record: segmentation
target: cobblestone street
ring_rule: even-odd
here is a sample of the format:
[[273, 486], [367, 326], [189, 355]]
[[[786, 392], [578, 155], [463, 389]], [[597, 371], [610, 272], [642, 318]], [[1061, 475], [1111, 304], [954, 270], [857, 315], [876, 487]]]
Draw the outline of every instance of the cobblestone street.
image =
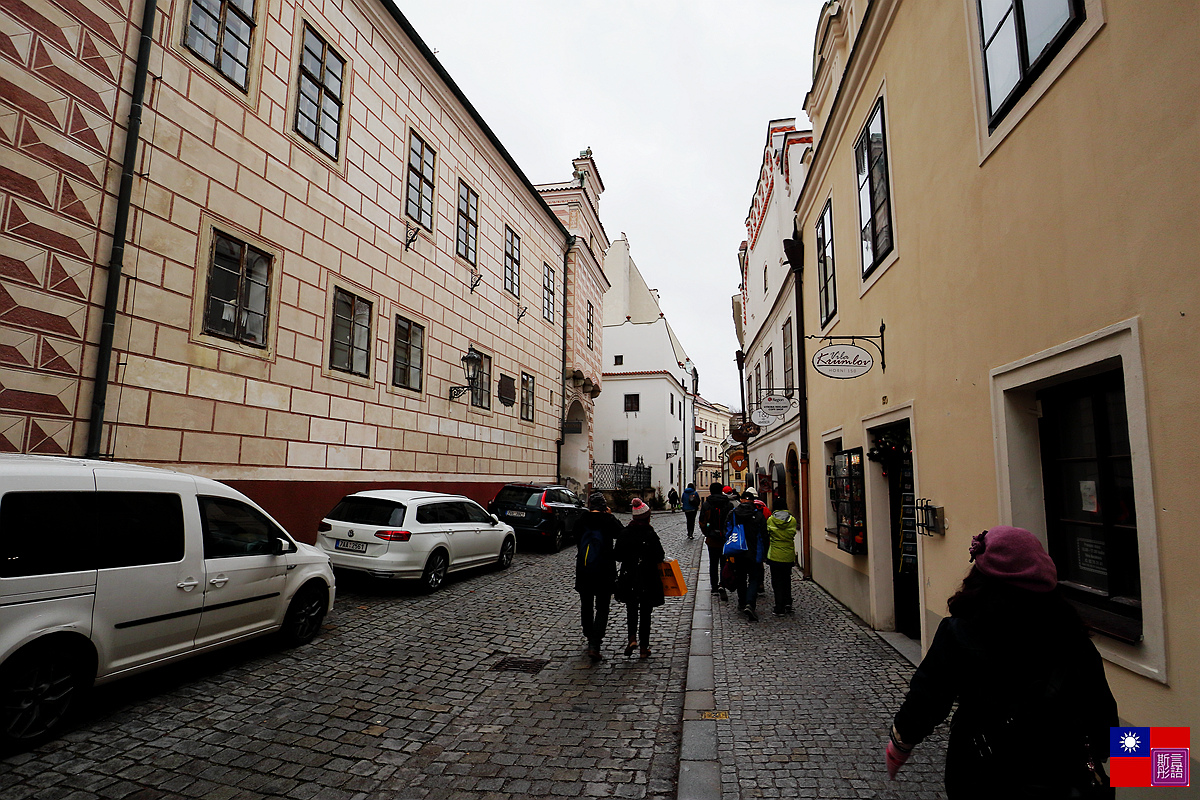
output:
[[[654, 517], [668, 555], [678, 557], [692, 592], [654, 612], [651, 660], [623, 658], [624, 607], [614, 604], [604, 662], [591, 666], [579, 628], [573, 546], [557, 554], [521, 552], [509, 570], [460, 574], [431, 596], [399, 584], [341, 578], [337, 608], [311, 646], [285, 652], [269, 641], [251, 643], [95, 690], [77, 729], [37, 750], [0, 761], [0, 794], [5, 800], [186, 797], [223, 798], [407, 798], [676, 797], [693, 613], [710, 602], [707, 574], [696, 588], [703, 543], [686, 540], [682, 513]], [[811, 582], [794, 581], [797, 613], [775, 619], [761, 600], [762, 622], [749, 624], [730, 603], [712, 600], [715, 707], [729, 715], [715, 722], [721, 773], [710, 797], [940, 797], [942, 738], [924, 745], [890, 788], [883, 770], [883, 737], [912, 667]], [[507, 657], [529, 671], [494, 669]]]

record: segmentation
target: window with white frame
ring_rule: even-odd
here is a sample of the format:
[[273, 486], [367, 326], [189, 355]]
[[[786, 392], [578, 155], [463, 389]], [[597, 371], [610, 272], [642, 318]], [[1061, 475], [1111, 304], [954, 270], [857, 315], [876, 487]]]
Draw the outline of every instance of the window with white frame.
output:
[[534, 409], [535, 395], [534, 378], [533, 376], [523, 372], [521, 376], [520, 405], [520, 415], [522, 420], [530, 421], [534, 421]]
[[423, 326], [396, 314], [395, 323], [392, 384], [396, 386], [420, 392], [422, 387], [424, 340], [425, 330]]
[[272, 260], [270, 255], [232, 236], [214, 231], [212, 259], [208, 278], [204, 317], [204, 332], [216, 336], [260, 348], [266, 347]]
[[588, 300], [586, 310], [586, 338], [588, 349], [594, 349], [594, 309], [592, 303]]
[[793, 342], [792, 321], [790, 317], [784, 322], [782, 329], [783, 351], [783, 365], [784, 387], [786, 396], [791, 397], [793, 393], [794, 380], [793, 367]]
[[544, 263], [543, 298], [543, 315], [546, 320], [553, 322], [554, 318], [555, 294], [555, 273], [553, 268], [548, 264]]
[[860, 240], [862, 252], [862, 275], [865, 280], [893, 249], [893, 237], [890, 213], [890, 192], [886, 148], [883, 99], [876, 102], [867, 124], [855, 145], [855, 158], [858, 188], [860, 221]]
[[515, 296], [520, 297], [520, 237], [506, 225], [505, 230], [504, 281], [504, 288]]

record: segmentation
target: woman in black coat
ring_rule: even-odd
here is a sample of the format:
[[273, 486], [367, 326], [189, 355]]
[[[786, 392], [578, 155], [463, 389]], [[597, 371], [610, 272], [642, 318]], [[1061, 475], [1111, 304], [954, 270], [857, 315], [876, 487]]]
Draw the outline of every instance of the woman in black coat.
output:
[[618, 599], [626, 604], [629, 637], [625, 655], [629, 656], [640, 644], [640, 658], [650, 658], [649, 639], [652, 609], [665, 603], [660, 568], [665, 555], [660, 539], [650, 524], [650, 508], [639, 499], [635, 499], [632, 506], [633, 518], [616, 542], [615, 558], [622, 563], [621, 574], [618, 578]]
[[948, 601], [951, 616], [943, 620], [926, 655], [913, 676], [907, 697], [895, 718], [886, 752], [889, 775], [893, 779], [913, 748], [947, 717], [955, 700], [959, 703], [951, 724], [945, 771], [947, 798], [1020, 798], [1027, 800], [1112, 797], [1096, 770], [1108, 756], [1109, 727], [1119, 725], [1116, 703], [1106, 681], [1102, 661], [1076, 611], [1059, 592], [1055, 565], [1032, 532], [1002, 525], [975, 537], [970, 548], [974, 565], [959, 591]]

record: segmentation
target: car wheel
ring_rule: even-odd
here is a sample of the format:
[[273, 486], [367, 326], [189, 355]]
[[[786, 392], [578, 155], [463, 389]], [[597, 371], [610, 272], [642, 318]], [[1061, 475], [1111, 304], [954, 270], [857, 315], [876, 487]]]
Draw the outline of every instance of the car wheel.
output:
[[282, 636], [287, 646], [293, 647], [309, 643], [314, 639], [320, 629], [327, 610], [328, 590], [323, 584], [309, 583], [302, 587], [293, 598], [288, 608], [281, 631]]
[[503, 570], [510, 566], [513, 560], [515, 552], [515, 540], [510, 536], [505, 538], [500, 551], [497, 563], [498, 569]]
[[431, 592], [436, 590], [443, 584], [448, 568], [448, 562], [445, 552], [437, 549], [429, 558], [421, 577], [421, 583], [424, 589]]
[[548, 545], [550, 552], [558, 552], [563, 548], [565, 537], [562, 525], [558, 525], [550, 535]]
[[78, 706], [88, 687], [87, 658], [76, 648], [54, 643], [34, 643], [18, 651], [0, 669], [0, 746], [4, 749], [27, 749], [55, 737]]

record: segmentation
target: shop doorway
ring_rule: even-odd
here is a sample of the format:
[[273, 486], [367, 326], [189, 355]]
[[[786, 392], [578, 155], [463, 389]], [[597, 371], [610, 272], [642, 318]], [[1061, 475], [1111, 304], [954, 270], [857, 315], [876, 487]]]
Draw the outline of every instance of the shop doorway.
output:
[[892, 589], [894, 605], [895, 630], [913, 639], [920, 640], [921, 632], [918, 553], [916, 535], [914, 464], [909, 423], [905, 421], [873, 430], [873, 445], [868, 454], [868, 458], [879, 463], [887, 481], [890, 528]]

